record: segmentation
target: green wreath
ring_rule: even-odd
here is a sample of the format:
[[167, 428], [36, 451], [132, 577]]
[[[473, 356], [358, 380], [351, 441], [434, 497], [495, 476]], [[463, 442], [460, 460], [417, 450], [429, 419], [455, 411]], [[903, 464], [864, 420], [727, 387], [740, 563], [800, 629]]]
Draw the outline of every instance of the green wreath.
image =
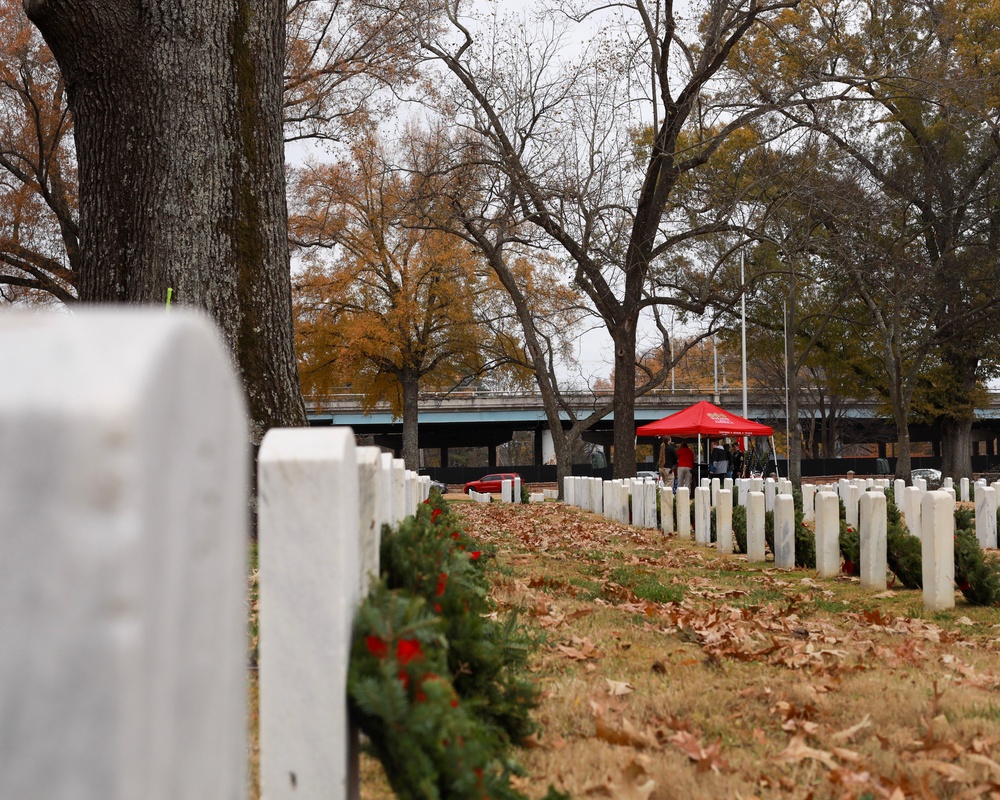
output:
[[[352, 719], [366, 737], [366, 749], [381, 761], [394, 792], [405, 800], [463, 800], [467, 798], [524, 799], [510, 784], [510, 777], [521, 772], [509, 749], [535, 730], [530, 714], [537, 701], [536, 689], [523, 673], [533, 642], [512, 614], [502, 621], [493, 619], [484, 564], [491, 554], [473, 544], [437, 492], [394, 530], [383, 528], [381, 552], [381, 578], [362, 603], [354, 628], [348, 688]], [[549, 798], [561, 797], [550, 788]]]

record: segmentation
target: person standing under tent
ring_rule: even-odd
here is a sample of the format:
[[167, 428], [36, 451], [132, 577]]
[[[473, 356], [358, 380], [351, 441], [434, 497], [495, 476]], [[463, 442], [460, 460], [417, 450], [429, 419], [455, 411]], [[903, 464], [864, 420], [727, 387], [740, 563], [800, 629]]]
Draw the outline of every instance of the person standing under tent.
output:
[[730, 469], [728, 477], [740, 478], [744, 476], [742, 474], [743, 460], [743, 454], [740, 449], [738, 440], [731, 443], [729, 459]]
[[673, 446], [671, 437], [666, 437], [665, 441], [661, 443], [659, 458], [659, 473], [664, 486], [673, 487], [675, 482], [674, 477], [678, 459], [676, 448]]
[[682, 440], [680, 446], [676, 449], [677, 465], [677, 488], [686, 487], [692, 491], [692, 482], [694, 463], [694, 453], [688, 446], [686, 441]]
[[728, 451], [721, 439], [711, 451], [710, 464], [710, 474], [714, 477], [724, 478], [728, 472]]

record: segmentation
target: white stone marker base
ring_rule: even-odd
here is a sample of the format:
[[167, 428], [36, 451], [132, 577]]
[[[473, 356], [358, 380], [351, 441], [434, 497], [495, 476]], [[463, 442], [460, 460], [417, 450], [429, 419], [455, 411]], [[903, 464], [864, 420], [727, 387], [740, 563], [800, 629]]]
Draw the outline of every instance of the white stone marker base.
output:
[[405, 466], [405, 461], [402, 459], [393, 458], [392, 463], [392, 491], [393, 513], [393, 524], [397, 524], [403, 520], [407, 515], [406, 471]]
[[812, 484], [802, 484], [803, 508], [803, 522], [813, 521], [815, 518], [815, 502], [816, 486]]
[[598, 477], [593, 477], [589, 480], [591, 493], [590, 497], [591, 503], [591, 510], [598, 514], [603, 514], [603, 480]]
[[960, 498], [962, 502], [969, 502], [970, 498], [969, 484], [969, 480], [966, 476], [960, 479]]
[[847, 525], [857, 529], [859, 518], [859, 503], [862, 492], [858, 486], [852, 483], [846, 487], [844, 499], [846, 516], [845, 517]]
[[950, 495], [943, 491], [930, 491], [923, 496], [921, 513], [925, 532], [922, 544], [922, 572], [924, 609], [934, 611], [947, 609], [955, 606], [954, 589], [955, 568], [954, 557], [954, 503]]
[[975, 489], [975, 527], [977, 540], [981, 548], [997, 548], [997, 493], [995, 487], [976, 484]]
[[815, 502], [816, 518], [815, 522], [816, 530], [815, 542], [817, 571], [820, 577], [833, 577], [840, 573], [840, 561], [839, 538], [840, 531], [839, 516], [839, 499], [836, 493], [828, 491], [821, 491], [816, 494]]
[[795, 567], [794, 508], [794, 501], [791, 495], [781, 494], [776, 497], [775, 502], [774, 520], [775, 550], [774, 555], [776, 568], [791, 569]]
[[345, 796], [349, 773], [346, 687], [352, 624], [358, 601], [360, 563], [358, 550], [359, 490], [354, 437], [350, 428], [271, 429], [262, 442], [259, 458], [260, 646], [260, 739], [262, 796], [270, 798], [313, 798]]
[[734, 549], [733, 541], [732, 520], [733, 507], [732, 502], [733, 494], [731, 489], [721, 489], [717, 497], [716, 514], [717, 542], [718, 552], [725, 554], [732, 554]]
[[883, 592], [886, 588], [887, 552], [887, 507], [885, 494], [877, 491], [864, 493], [860, 500], [860, 521], [859, 526], [861, 587]]
[[695, 490], [695, 543], [706, 547], [711, 541], [711, 488], [700, 487]]
[[687, 487], [678, 487], [676, 495], [676, 524], [678, 537], [682, 539], [691, 539], [691, 510], [689, 490]]
[[643, 481], [636, 481], [634, 480], [630, 482], [631, 486], [632, 507], [632, 525], [639, 527], [647, 527], [646, 519], [645, 488]]
[[501, 481], [501, 501], [505, 503], [513, 503], [513, 481], [509, 479], [506, 479]]
[[893, 482], [894, 501], [901, 512], [905, 514], [905, 504], [904, 494], [906, 486], [905, 482], [901, 479], [894, 479]]
[[922, 538], [921, 511], [921, 493], [919, 487], [915, 486], [911, 486], [905, 488], [903, 493], [904, 501], [904, 520], [907, 528], [912, 535]]
[[764, 562], [766, 558], [765, 553], [765, 495], [760, 492], [750, 492], [748, 496], [747, 513], [747, 558], [749, 562], [756, 563]]
[[379, 558], [381, 531], [381, 526], [389, 522], [391, 512], [385, 492], [388, 474], [383, 475], [381, 452], [378, 447], [362, 447], [356, 449], [359, 479], [359, 512], [360, 516], [359, 541], [360, 596], [366, 596], [372, 582], [377, 582], [379, 574]]
[[775, 498], [777, 495], [777, 486], [776, 481], [772, 478], [767, 478], [764, 482], [765, 511], [773, 511]]
[[647, 480], [644, 487], [644, 498], [646, 527], [655, 529], [658, 525], [657, 517], [656, 498], [657, 485], [655, 481]]
[[246, 569], [248, 466], [243, 395], [220, 337], [204, 318], [181, 311], [82, 309], [70, 313], [0, 313], [0, 725], [0, 797], [90, 800], [212, 800], [245, 797]]
[[674, 533], [673, 489], [665, 486], [660, 488], [660, 503], [661, 525], [661, 531], [665, 534]]

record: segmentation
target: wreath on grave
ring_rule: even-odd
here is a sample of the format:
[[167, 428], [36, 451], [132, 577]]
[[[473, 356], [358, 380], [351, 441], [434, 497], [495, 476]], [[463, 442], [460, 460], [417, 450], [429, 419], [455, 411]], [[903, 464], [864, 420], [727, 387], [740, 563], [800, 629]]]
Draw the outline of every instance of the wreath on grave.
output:
[[[955, 508], [955, 584], [972, 605], [990, 606], [1000, 604], [1000, 565], [986, 558], [976, 539], [974, 517], [969, 509]], [[922, 548], [920, 539], [906, 531], [899, 509], [890, 490], [887, 505], [887, 564], [904, 588], [922, 589]]]
[[894, 500], [894, 489], [890, 487], [886, 490], [887, 506], [887, 565], [901, 585], [908, 589], [922, 589], [922, 557], [920, 540], [909, 534], [904, 525], [902, 515]]
[[747, 511], [745, 506], [741, 505], [734, 505], [732, 515], [732, 522], [733, 534], [737, 551], [743, 553], [747, 553]]
[[987, 560], [975, 534], [975, 523], [973, 513], [966, 509], [956, 509], [955, 516], [955, 583], [971, 605], [991, 606], [1000, 604], [1000, 567], [997, 563]]
[[[839, 538], [839, 549], [843, 559], [842, 572], [847, 575], [860, 576], [860, 534], [857, 525], [848, 525], [846, 519], [842, 516], [839, 522], [840, 529]], [[841, 500], [841, 514], [846, 510]]]
[[389, 781], [399, 798], [494, 798], [520, 800], [524, 797], [511, 786], [510, 777], [521, 772], [508, 750], [536, 730], [529, 714], [538, 701], [535, 687], [523, 674], [533, 642], [512, 614], [502, 621], [493, 618], [484, 564], [492, 554], [475, 544], [466, 534], [437, 492], [394, 530], [384, 527], [381, 550], [381, 578], [361, 605], [354, 629], [348, 687], [352, 718], [367, 738], [366, 749], [383, 763]]
[[[971, 604], [985, 606], [1000, 605], [1000, 562], [986, 557], [979, 545], [975, 533], [974, 515], [967, 509], [957, 508], [955, 512], [955, 584]], [[920, 539], [909, 534], [904, 525], [901, 513], [894, 502], [893, 492], [890, 488], [887, 493], [887, 564], [898, 582], [906, 589], [922, 589], [922, 551]], [[860, 536], [856, 526], [847, 526], [845, 518], [845, 507], [841, 502], [840, 537], [840, 550], [844, 561], [843, 572], [852, 575], [860, 575]], [[815, 568], [815, 537], [813, 532], [801, 523], [801, 494], [794, 493], [796, 509], [796, 566]], [[736, 505], [733, 510], [733, 532], [739, 551], [746, 553], [746, 507]], [[773, 551], [773, 516], [769, 511], [765, 516], [765, 539]]]

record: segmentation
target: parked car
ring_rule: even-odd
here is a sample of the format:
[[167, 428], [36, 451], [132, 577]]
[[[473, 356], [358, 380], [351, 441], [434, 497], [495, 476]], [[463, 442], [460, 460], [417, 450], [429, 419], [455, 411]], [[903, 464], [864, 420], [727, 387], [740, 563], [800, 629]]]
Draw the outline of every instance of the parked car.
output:
[[447, 484], [441, 481], [432, 478], [430, 482], [430, 489], [436, 489], [443, 494], [447, 493], [449, 489]]
[[911, 470], [911, 479], [923, 478], [927, 483], [927, 489], [937, 489], [941, 487], [942, 483], [942, 474], [940, 470], [935, 469], [922, 468]]
[[647, 479], [647, 478], [656, 480], [658, 484], [662, 484], [662, 480], [658, 472], [654, 471], [637, 471], [636, 477], [640, 479]]
[[470, 489], [482, 493], [500, 493], [502, 490], [502, 481], [507, 480], [513, 480], [520, 477], [517, 473], [494, 473], [485, 476], [479, 480], [468, 482], [464, 485], [464, 493], [468, 494]]

